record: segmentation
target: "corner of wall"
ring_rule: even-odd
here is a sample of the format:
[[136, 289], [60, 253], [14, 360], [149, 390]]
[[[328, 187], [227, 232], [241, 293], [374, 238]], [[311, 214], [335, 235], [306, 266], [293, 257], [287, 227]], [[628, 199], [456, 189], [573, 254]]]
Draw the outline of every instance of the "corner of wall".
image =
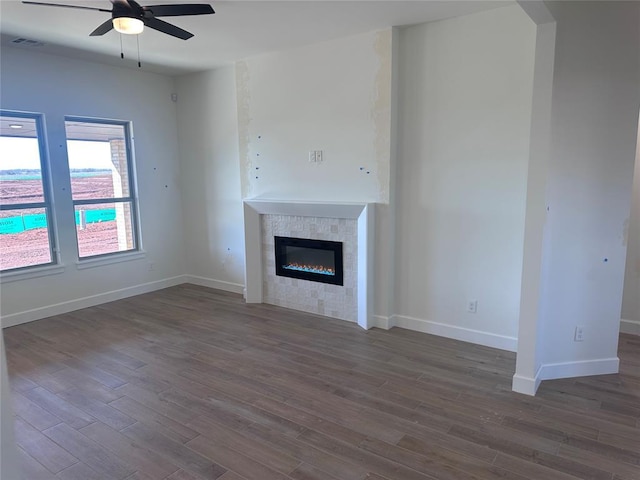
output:
[[534, 377], [530, 377], [514, 374], [512, 382], [512, 391], [523, 394], [531, 396], [535, 396], [536, 393], [541, 381], [539, 374], [540, 370], [539, 369]]

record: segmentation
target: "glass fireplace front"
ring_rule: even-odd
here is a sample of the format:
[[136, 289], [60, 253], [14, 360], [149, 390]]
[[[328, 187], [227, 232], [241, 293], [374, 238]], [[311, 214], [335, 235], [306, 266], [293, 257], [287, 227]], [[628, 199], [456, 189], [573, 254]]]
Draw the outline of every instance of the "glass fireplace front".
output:
[[342, 242], [329, 241], [275, 236], [275, 251], [276, 275], [338, 285], [343, 285], [343, 263]]

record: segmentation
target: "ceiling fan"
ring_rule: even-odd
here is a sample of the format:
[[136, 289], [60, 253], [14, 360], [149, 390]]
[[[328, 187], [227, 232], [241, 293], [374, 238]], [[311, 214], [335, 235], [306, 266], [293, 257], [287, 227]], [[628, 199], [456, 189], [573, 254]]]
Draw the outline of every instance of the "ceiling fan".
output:
[[160, 20], [157, 17], [203, 15], [215, 13], [210, 4], [173, 4], [146, 6], [142, 6], [133, 0], [110, 0], [112, 4], [112, 10], [92, 7], [31, 1], [23, 1], [24, 4], [91, 10], [110, 13], [112, 18], [99, 25], [89, 36], [100, 36], [114, 29], [123, 34], [138, 34], [142, 32], [145, 26], [175, 37], [185, 40], [192, 38], [193, 34], [167, 22]]

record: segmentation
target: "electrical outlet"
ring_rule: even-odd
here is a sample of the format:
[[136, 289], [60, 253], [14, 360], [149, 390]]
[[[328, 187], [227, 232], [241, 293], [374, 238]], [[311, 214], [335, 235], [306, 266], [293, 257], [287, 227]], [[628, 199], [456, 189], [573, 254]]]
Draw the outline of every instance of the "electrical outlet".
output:
[[467, 307], [467, 312], [470, 313], [477, 313], [477, 307], [478, 301], [476, 300], [468, 300]]
[[309, 162], [312, 163], [316, 163], [316, 151], [309, 151]]
[[316, 163], [321, 163], [323, 160], [323, 151], [321, 150], [317, 150], [319, 151], [315, 151], [315, 158]]
[[584, 341], [584, 331], [585, 327], [579, 325], [575, 327], [574, 340], [576, 342], [580, 342]]
[[155, 269], [155, 263], [153, 262], [149, 262], [148, 265], [148, 271], [154, 271]]

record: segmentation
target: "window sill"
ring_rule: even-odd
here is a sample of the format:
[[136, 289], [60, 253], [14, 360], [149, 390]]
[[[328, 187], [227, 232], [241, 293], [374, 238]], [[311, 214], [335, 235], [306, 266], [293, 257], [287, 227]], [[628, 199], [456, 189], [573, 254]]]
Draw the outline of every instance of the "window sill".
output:
[[62, 274], [65, 270], [65, 265], [49, 265], [47, 266], [30, 268], [28, 269], [11, 272], [7, 272], [0, 274], [0, 282], [1, 284], [13, 282], [32, 279], [52, 275]]
[[131, 261], [145, 258], [147, 252], [141, 251], [134, 251], [136, 252], [117, 254], [95, 258], [76, 261], [76, 269], [80, 270], [98, 267], [118, 263]]

